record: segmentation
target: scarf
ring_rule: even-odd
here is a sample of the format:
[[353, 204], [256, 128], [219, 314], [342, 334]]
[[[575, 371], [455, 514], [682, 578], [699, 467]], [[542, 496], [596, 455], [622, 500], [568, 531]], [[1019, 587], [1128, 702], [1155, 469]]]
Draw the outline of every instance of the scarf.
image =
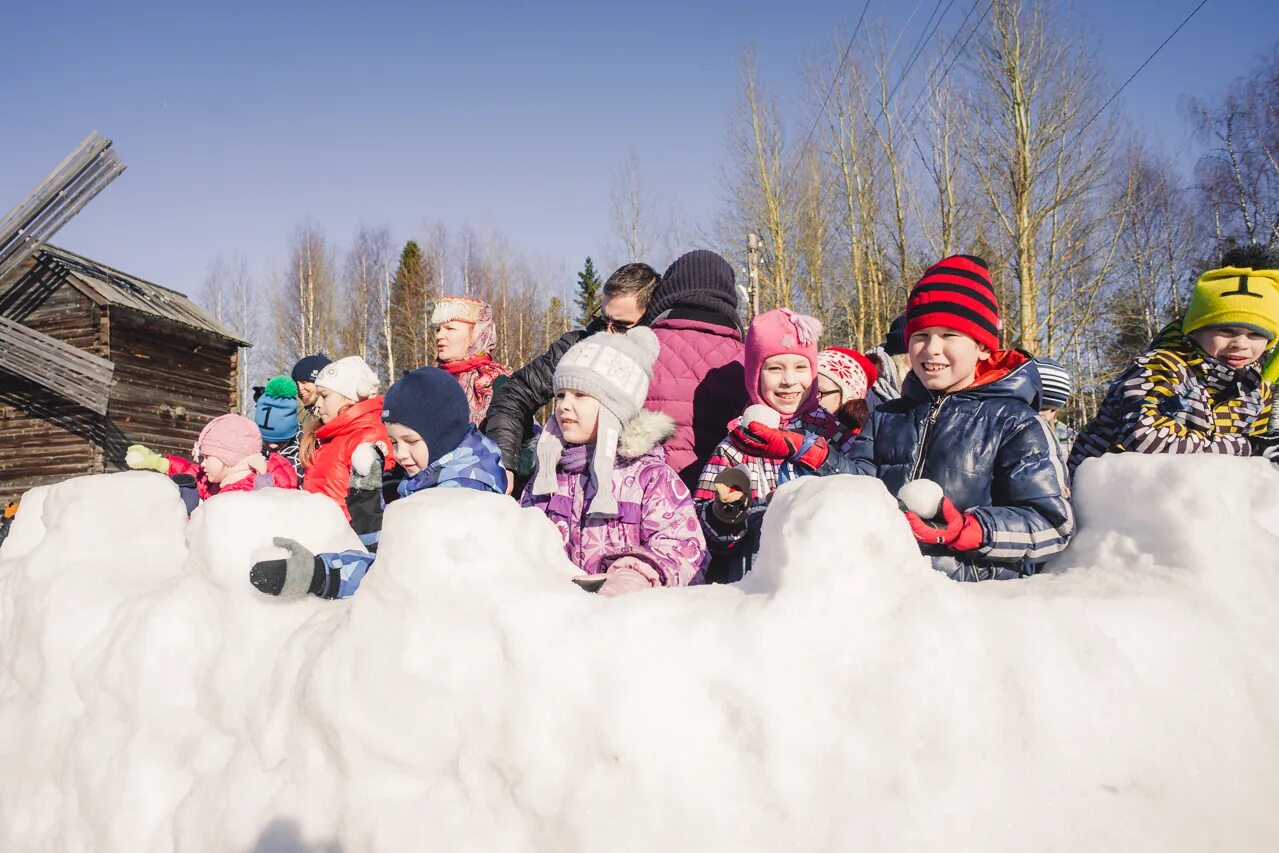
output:
[[439, 363], [439, 367], [452, 375], [456, 375], [473, 370], [486, 365], [492, 363], [493, 359], [488, 353], [481, 353], [472, 357], [462, 360], [446, 363]]
[[[597, 439], [591, 454], [591, 476], [595, 484], [595, 493], [587, 510], [587, 516], [617, 517], [618, 509], [612, 486], [617, 449], [621, 431], [621, 424], [613, 413], [602, 407], [599, 411]], [[554, 494], [558, 485], [556, 473], [566, 449], [557, 424], [552, 419], [543, 430], [536, 446], [537, 466], [532, 493], [539, 496]]]

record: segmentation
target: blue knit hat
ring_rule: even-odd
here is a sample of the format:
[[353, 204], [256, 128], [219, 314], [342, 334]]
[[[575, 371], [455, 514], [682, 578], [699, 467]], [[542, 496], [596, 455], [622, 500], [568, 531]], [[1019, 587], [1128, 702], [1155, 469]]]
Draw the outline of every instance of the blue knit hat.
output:
[[407, 427], [418, 433], [426, 443], [433, 461], [457, 449], [470, 427], [469, 409], [465, 393], [454, 376], [437, 367], [426, 366], [407, 373], [392, 385], [383, 398], [382, 420], [386, 423], [396, 423]]
[[321, 353], [303, 357], [295, 363], [291, 371], [291, 378], [296, 382], [314, 382], [319, 371], [331, 363], [331, 359]]
[[906, 318], [905, 311], [892, 321], [883, 344], [884, 351], [890, 356], [899, 355], [905, 355], [907, 351]]
[[297, 389], [296, 384], [290, 377], [281, 375], [269, 380], [255, 407], [254, 420], [264, 440], [273, 443], [287, 442], [296, 436], [299, 431]]

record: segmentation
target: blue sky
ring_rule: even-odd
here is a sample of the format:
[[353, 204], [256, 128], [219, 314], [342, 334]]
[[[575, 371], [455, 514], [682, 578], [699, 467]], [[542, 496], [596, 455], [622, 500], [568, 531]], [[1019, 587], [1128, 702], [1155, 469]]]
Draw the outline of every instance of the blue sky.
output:
[[[611, 232], [609, 193], [615, 171], [634, 152], [649, 192], [694, 222], [712, 214], [719, 204], [728, 118], [737, 93], [737, 59], [745, 46], [756, 45], [764, 78], [783, 100], [801, 97], [803, 59], [830, 48], [837, 28], [850, 32], [863, 2], [744, 2], [732, 3], [484, 3], [432, 4], [222, 3], [196, 9], [177, 4], [30, 4], [8, 19], [18, 25], [6, 34], [7, 84], [0, 109], [0, 208], [12, 206], [92, 128], [113, 139], [130, 169], [57, 235], [56, 243], [188, 293], [198, 291], [213, 257], [243, 252], [257, 275], [282, 263], [289, 234], [307, 217], [323, 226], [331, 240], [344, 245], [361, 223], [389, 226], [397, 243], [418, 234], [427, 220], [499, 230], [520, 250], [563, 272], [566, 285], [586, 254], [603, 255]], [[1279, 3], [1267, 0], [1212, 0], [1114, 104], [1165, 154], [1189, 162], [1195, 148], [1178, 105], [1184, 95], [1211, 97], [1279, 39]], [[1198, 0], [1080, 0], [1073, 13], [1091, 23], [1110, 85], [1117, 86], [1196, 4]], [[871, 0], [868, 18], [896, 34], [917, 2]], [[901, 42], [912, 45], [934, 3], [922, 0]], [[970, 0], [950, 4], [938, 41], [963, 18]]]

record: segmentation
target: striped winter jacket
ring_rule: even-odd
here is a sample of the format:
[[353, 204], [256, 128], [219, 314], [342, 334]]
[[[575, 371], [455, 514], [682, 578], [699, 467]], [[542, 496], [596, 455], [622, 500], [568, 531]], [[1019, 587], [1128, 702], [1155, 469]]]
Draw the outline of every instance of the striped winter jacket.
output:
[[960, 511], [975, 514], [984, 530], [983, 545], [975, 552], [955, 553], [941, 546], [920, 545], [935, 567], [956, 580], [1010, 579], [1034, 574], [1048, 558], [1064, 549], [1075, 531], [1065, 472], [1052, 429], [1038, 413], [1041, 384], [1032, 359], [1017, 351], [1005, 351], [980, 364], [975, 384], [947, 395], [933, 395], [911, 372], [902, 384], [902, 398], [881, 403], [849, 452], [855, 472], [879, 477], [894, 496], [910, 480], [925, 478], [935, 481]]
[[1143, 355], [1111, 385], [1099, 412], [1076, 438], [1068, 466], [1072, 475], [1083, 460], [1111, 452], [1171, 453], [1211, 453], [1246, 456], [1262, 449], [1270, 421], [1272, 388], [1254, 364], [1239, 372], [1206, 354], [1174, 325], [1167, 326], [1155, 340], [1153, 350]]

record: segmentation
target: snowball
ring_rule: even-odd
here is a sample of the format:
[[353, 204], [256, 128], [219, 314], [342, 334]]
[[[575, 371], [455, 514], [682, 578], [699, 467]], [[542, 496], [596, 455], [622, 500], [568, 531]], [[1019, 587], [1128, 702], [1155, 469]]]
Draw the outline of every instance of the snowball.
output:
[[756, 421], [768, 427], [775, 428], [780, 427], [781, 417], [775, 409], [763, 404], [755, 404], [748, 407], [743, 413], [741, 422], [746, 425]]
[[779, 488], [765, 517], [758, 567], [739, 585], [648, 591], [610, 600], [579, 591], [556, 529], [544, 515], [496, 495], [437, 488], [394, 503], [386, 512], [380, 556], [353, 600], [277, 600], [250, 587], [247, 565], [283, 534], [313, 549], [357, 547], [338, 507], [320, 496], [271, 490], [214, 497], [187, 520], [171, 482], [148, 471], [69, 480], [22, 504], [23, 547], [0, 555], [0, 846], [4, 849], [457, 849], [480, 850], [954, 848], [1262, 849], [1279, 833], [1279, 658], [1273, 652], [1273, 627], [1279, 620], [1279, 474], [1260, 459], [1119, 455], [1085, 462], [1074, 485], [1081, 533], [1045, 575], [1018, 581], [958, 585], [929, 567], [894, 500], [877, 480], [861, 477], [800, 478]]
[[937, 483], [928, 479], [916, 479], [907, 483], [899, 490], [897, 498], [905, 508], [926, 520], [937, 518], [940, 514], [943, 495], [943, 491]]

